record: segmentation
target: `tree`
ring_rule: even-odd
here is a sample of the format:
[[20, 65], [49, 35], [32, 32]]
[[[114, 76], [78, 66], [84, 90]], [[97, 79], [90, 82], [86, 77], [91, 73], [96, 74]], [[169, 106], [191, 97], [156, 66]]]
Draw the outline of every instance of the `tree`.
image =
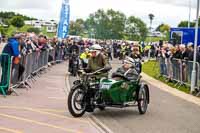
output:
[[147, 16], [149, 16], [150, 22], [150, 31], [152, 27], [152, 22], [155, 16], [151, 13]]
[[80, 36], [84, 34], [85, 27], [84, 26], [84, 20], [82, 19], [78, 19], [75, 21], [71, 21], [70, 23], [69, 34], [72, 35], [79, 35]]
[[125, 27], [126, 16], [122, 13], [118, 11], [115, 11], [111, 9], [106, 11], [99, 9], [98, 11], [92, 14], [91, 13], [89, 17], [86, 21], [86, 27], [90, 35], [91, 34], [95, 34], [95, 37], [99, 39], [119, 39], [123, 38], [123, 35]]
[[[188, 27], [188, 21], [181, 21], [178, 25], [178, 27]], [[195, 22], [190, 22], [190, 26], [193, 27], [195, 27]]]
[[156, 29], [156, 31], [159, 31], [163, 33], [171, 31], [170, 30], [170, 26], [167, 24], [160, 24]]
[[132, 16], [127, 19], [125, 15], [121, 12], [110, 9], [106, 11], [99, 9], [94, 13], [90, 14], [88, 18], [85, 21], [81, 19], [77, 19], [76, 21], [71, 21], [70, 24], [70, 30], [69, 34], [72, 35], [86, 36], [87, 37], [99, 39], [120, 39], [118, 40], [126, 39], [139, 41], [140, 40], [145, 40], [146, 36], [147, 36], [148, 30], [146, 24], [140, 19], [133, 16]]
[[13, 17], [10, 21], [11, 24], [16, 27], [19, 28], [23, 27], [25, 25], [24, 20], [21, 16], [17, 16]]
[[148, 31], [148, 30], [145, 23], [140, 19], [138, 18], [133, 17], [135, 16], [131, 16], [127, 19], [126, 24], [126, 33], [128, 36], [127, 38], [130, 40], [137, 40], [144, 41], [145, 37], [146, 38]]
[[10, 19], [16, 16], [20, 16], [25, 20], [35, 20], [37, 19], [33, 18], [23, 15], [19, 14], [17, 14], [14, 12], [0, 12], [0, 18], [5, 19]]
[[40, 32], [40, 30], [41, 29], [32, 27], [28, 29], [27, 28], [27, 32], [34, 32], [35, 34], [39, 34]]

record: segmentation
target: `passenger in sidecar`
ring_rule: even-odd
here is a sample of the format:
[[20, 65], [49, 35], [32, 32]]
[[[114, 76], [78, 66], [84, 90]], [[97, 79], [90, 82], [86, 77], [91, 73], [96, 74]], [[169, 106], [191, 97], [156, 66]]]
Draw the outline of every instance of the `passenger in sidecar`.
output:
[[112, 74], [112, 78], [116, 80], [123, 80], [121, 79], [132, 81], [137, 81], [140, 77], [140, 75], [135, 68], [135, 64], [134, 66], [135, 62], [134, 59], [133, 59], [130, 57], [126, 57], [126, 58], [123, 63], [124, 63], [122, 67], [118, 68], [117, 71]]

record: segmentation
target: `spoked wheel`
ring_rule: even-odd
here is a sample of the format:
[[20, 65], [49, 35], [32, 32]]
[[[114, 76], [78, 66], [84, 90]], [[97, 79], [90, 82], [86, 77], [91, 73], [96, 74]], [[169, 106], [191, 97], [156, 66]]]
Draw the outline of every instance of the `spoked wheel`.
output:
[[68, 97], [68, 106], [69, 112], [70, 112], [72, 116], [76, 117], [80, 117], [84, 115], [85, 111], [86, 103], [84, 101], [84, 97], [85, 93], [83, 89], [79, 86], [75, 87], [77, 88], [71, 90]]
[[140, 91], [138, 95], [139, 95], [138, 102], [138, 109], [140, 114], [145, 114], [147, 110], [148, 104], [147, 94], [146, 89], [142, 87], [141, 89], [140, 87]]

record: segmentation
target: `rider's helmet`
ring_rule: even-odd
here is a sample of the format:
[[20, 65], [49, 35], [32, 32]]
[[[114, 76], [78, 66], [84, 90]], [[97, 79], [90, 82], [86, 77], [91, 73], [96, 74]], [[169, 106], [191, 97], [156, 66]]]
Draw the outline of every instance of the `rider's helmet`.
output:
[[122, 43], [122, 46], [125, 46], [126, 44], [127, 43]]
[[102, 48], [99, 44], [95, 44], [91, 46], [90, 49], [92, 56], [93, 57], [95, 57], [99, 55], [102, 49]]
[[86, 53], [89, 53], [89, 49], [87, 47], [85, 50]]
[[74, 38], [74, 44], [78, 44], [79, 42], [80, 41], [76, 38]]
[[134, 64], [134, 59], [133, 59], [130, 57], [126, 56], [125, 61], [124, 59], [124, 64]]

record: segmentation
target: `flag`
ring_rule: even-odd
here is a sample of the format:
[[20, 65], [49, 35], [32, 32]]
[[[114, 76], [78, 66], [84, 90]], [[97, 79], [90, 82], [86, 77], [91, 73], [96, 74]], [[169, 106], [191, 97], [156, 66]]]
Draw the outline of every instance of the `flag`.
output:
[[58, 27], [58, 31], [57, 34], [58, 38], [61, 38], [62, 39], [67, 37], [69, 29], [70, 12], [70, 9], [69, 0], [63, 0], [62, 3], [61, 11], [60, 15], [60, 19]]

